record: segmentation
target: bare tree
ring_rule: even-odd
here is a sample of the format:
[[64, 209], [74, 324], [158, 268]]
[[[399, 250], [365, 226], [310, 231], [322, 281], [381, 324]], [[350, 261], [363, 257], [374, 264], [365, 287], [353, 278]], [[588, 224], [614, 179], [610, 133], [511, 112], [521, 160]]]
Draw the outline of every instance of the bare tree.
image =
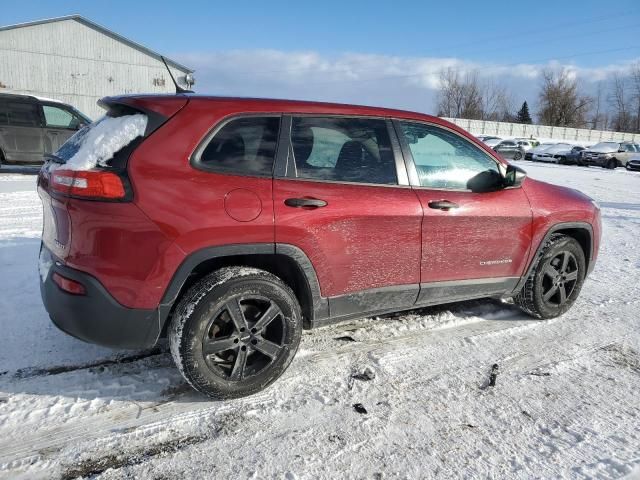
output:
[[611, 89], [609, 95], [609, 102], [612, 108], [613, 120], [613, 129], [617, 131], [628, 132], [631, 126], [631, 120], [629, 112], [629, 94], [627, 86], [627, 79], [619, 73], [613, 74]]
[[636, 62], [631, 68], [630, 78], [631, 88], [631, 98], [633, 105], [634, 116], [633, 127], [635, 133], [640, 133], [640, 62]]
[[591, 117], [590, 124], [590, 128], [594, 130], [600, 129], [605, 130], [607, 126], [607, 115], [603, 105], [604, 90], [605, 86], [602, 81], [599, 81], [597, 85], [595, 96], [593, 97]]
[[562, 70], [544, 70], [542, 76], [542, 84], [539, 96], [539, 109], [538, 116], [541, 124], [556, 126], [563, 126], [581, 128], [587, 124], [587, 114], [592, 103], [592, 99], [588, 96], [581, 94], [576, 80], [566, 68]]
[[481, 119], [492, 120], [504, 120], [509, 117], [512, 107], [512, 100], [506, 89], [492, 82], [481, 82], [477, 72], [469, 72], [462, 74], [456, 68], [449, 68], [440, 72], [440, 89], [438, 93], [437, 102], [438, 115], [453, 118]]
[[440, 90], [438, 96], [438, 115], [453, 118], [478, 118], [481, 113], [481, 94], [476, 73], [468, 73], [463, 76], [457, 69], [449, 68], [440, 72]]
[[512, 111], [514, 110], [514, 101], [507, 88], [488, 79], [482, 86], [482, 112], [481, 119], [485, 120], [500, 121], [513, 121]]

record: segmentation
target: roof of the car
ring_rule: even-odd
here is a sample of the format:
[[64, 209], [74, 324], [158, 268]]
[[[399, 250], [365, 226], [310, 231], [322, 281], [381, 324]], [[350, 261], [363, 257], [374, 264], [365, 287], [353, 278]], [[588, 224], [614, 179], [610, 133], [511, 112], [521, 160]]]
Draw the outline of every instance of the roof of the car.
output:
[[138, 95], [134, 94], [107, 98], [111, 101], [117, 101], [121, 99], [142, 99], [148, 101], [182, 98], [188, 98], [191, 103], [212, 103], [228, 105], [234, 105], [239, 110], [246, 110], [247, 114], [252, 111], [261, 112], [304, 113], [342, 114], [417, 119], [454, 127], [459, 130], [455, 125], [441, 118], [418, 112], [371, 106], [300, 100], [267, 98], [231, 96], [218, 96], [194, 94], [184, 94]]
[[67, 105], [66, 103], [59, 100], [43, 97], [33, 95], [14, 93], [0, 93], [0, 98], [18, 98], [30, 100], [34, 101], [35, 100], [43, 102], [56, 103], [60, 104]]

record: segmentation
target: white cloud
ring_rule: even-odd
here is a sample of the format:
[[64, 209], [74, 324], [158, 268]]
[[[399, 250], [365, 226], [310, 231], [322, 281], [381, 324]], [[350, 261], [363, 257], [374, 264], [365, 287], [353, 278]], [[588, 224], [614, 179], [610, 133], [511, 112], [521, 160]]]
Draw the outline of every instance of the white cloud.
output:
[[438, 87], [440, 71], [449, 67], [459, 68], [462, 73], [476, 71], [482, 78], [490, 78], [508, 87], [517, 103], [527, 100], [534, 106], [541, 72], [545, 68], [568, 68], [588, 92], [595, 87], [596, 82], [606, 80], [615, 72], [626, 72], [633, 61], [594, 68], [588, 68], [552, 61], [542, 64], [522, 64], [513, 65], [474, 62], [458, 58], [412, 57], [351, 53], [345, 53], [335, 56], [322, 55], [314, 51], [290, 52], [266, 50], [252, 50], [185, 54], [176, 56], [183, 62], [196, 70], [196, 92], [212, 94], [289, 98], [379, 105], [433, 113], [435, 93]]

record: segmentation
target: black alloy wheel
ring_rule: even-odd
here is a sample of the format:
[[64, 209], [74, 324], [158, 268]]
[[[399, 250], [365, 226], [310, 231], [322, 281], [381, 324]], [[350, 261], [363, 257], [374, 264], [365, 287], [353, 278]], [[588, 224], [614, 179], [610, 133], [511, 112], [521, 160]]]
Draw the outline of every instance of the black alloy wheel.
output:
[[285, 326], [283, 313], [276, 303], [264, 297], [255, 295], [249, 296], [238, 295], [228, 299], [221, 309], [214, 314], [204, 332], [202, 339], [202, 352], [208, 367], [226, 380], [237, 381], [260, 374], [283, 354]]
[[542, 296], [543, 301], [550, 305], [558, 307], [564, 305], [573, 292], [578, 279], [578, 262], [574, 255], [568, 251], [562, 251], [549, 261], [543, 272], [544, 276], [542, 282], [543, 295]]
[[173, 316], [168, 334], [172, 355], [178, 368], [189, 384], [199, 391], [213, 398], [224, 399], [246, 396], [260, 391], [275, 381], [288, 367], [297, 351], [302, 336], [302, 312], [296, 296], [289, 286], [276, 276], [266, 271], [250, 267], [224, 267], [209, 274], [196, 283], [182, 296]]

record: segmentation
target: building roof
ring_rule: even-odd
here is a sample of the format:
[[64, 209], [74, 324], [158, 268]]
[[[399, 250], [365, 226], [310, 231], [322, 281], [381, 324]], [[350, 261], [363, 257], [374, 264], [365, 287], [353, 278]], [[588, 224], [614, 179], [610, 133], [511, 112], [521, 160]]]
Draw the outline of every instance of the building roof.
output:
[[[161, 61], [162, 55], [109, 29], [91, 21], [79, 15], [75, 14], [71, 15], [58, 17], [5, 26], [0, 28], [0, 32], [8, 30], [44, 24], [69, 20], [73, 20], [78, 22], [128, 46], [157, 59]], [[193, 73], [193, 70], [171, 59], [164, 57], [168, 64], [178, 69], [186, 72]]]

